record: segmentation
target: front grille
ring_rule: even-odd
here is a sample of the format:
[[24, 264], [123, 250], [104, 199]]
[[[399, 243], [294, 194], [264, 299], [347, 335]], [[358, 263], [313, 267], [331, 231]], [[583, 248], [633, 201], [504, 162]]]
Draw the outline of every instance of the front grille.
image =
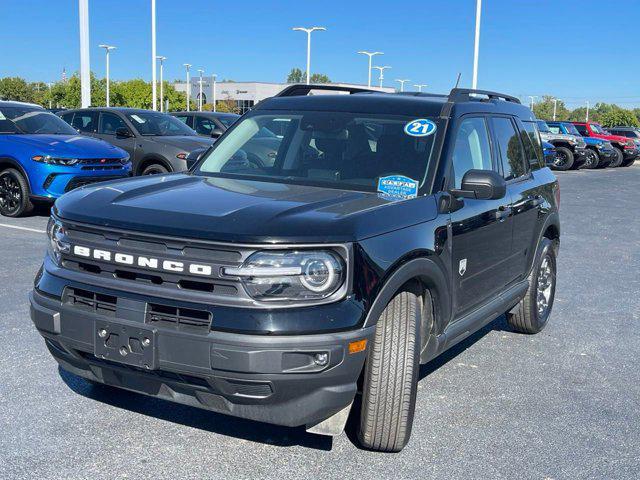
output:
[[206, 333], [209, 332], [211, 324], [211, 313], [207, 311], [178, 307], [174, 307], [160, 304], [148, 303], [145, 318], [145, 323], [159, 326], [170, 327], [180, 330], [201, 330]]
[[121, 164], [120, 159], [116, 158], [90, 158], [88, 159], [80, 159], [78, 164], [83, 165], [95, 165], [116, 164]]
[[88, 311], [107, 316], [115, 316], [117, 299], [116, 297], [109, 295], [102, 294], [78, 288], [67, 288], [63, 295], [63, 303]]
[[127, 178], [124, 176], [114, 176], [92, 177], [81, 176], [72, 178], [67, 184], [65, 188], [65, 192], [87, 185], [110, 180], [120, 179]]
[[98, 171], [111, 170], [117, 170], [122, 169], [122, 165], [118, 164], [119, 165], [98, 165], [82, 166], [81, 169], [84, 170]]

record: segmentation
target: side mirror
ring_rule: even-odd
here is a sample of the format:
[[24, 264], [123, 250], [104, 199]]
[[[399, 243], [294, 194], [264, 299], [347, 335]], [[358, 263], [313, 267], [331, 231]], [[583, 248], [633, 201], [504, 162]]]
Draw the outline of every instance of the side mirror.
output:
[[473, 169], [466, 172], [462, 180], [461, 190], [452, 190], [453, 194], [460, 197], [487, 200], [491, 200], [504, 198], [506, 194], [506, 181], [501, 175], [494, 171], [490, 170], [479, 170]]
[[218, 128], [214, 128], [214, 129], [211, 134], [211, 137], [216, 139], [220, 137], [224, 132], [222, 129]]
[[133, 136], [129, 130], [125, 127], [118, 127], [115, 132], [117, 138], [129, 138]]
[[207, 150], [207, 148], [198, 148], [190, 152], [186, 158], [187, 168], [190, 169], [194, 164], [198, 162], [203, 155]]

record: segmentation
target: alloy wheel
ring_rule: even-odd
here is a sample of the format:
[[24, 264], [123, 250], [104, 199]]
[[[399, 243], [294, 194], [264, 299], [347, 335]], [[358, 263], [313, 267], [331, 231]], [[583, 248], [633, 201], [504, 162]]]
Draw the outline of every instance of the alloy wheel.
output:
[[568, 161], [568, 157], [564, 152], [558, 151], [560, 152], [556, 152], [556, 154], [553, 163], [556, 167], [563, 167]]
[[540, 265], [538, 273], [536, 303], [539, 317], [544, 318], [548, 312], [552, 298], [555, 279], [555, 275], [548, 254], [543, 259]]
[[22, 201], [22, 190], [16, 178], [9, 174], [7, 174], [0, 177], [0, 210], [3, 214], [8, 215], [12, 214], [19, 209]]

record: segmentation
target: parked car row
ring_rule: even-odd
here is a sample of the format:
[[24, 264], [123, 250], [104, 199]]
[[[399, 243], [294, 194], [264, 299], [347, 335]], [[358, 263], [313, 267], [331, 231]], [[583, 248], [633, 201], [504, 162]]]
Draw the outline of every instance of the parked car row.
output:
[[545, 154], [549, 166], [556, 170], [565, 170], [583, 168], [592, 169], [597, 168], [631, 166], [640, 155], [640, 131], [632, 127], [617, 127], [606, 130], [599, 124], [595, 122], [583, 122], [545, 121], [539, 120], [538, 125], [542, 140], [548, 144]]

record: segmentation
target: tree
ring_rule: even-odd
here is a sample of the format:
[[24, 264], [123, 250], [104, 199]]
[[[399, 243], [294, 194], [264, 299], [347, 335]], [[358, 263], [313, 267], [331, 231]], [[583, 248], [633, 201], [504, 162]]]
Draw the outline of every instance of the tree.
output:
[[[545, 120], [553, 120], [554, 102], [554, 97], [548, 95], [544, 95], [541, 102], [534, 104], [533, 112], [537, 118]], [[558, 99], [556, 107], [556, 120], [566, 120], [570, 112], [565, 106], [564, 102]]]
[[640, 124], [635, 114], [630, 110], [624, 109], [614, 106], [616, 107], [602, 115], [600, 121], [602, 125], [606, 127], [622, 126], [640, 126]]
[[318, 84], [327, 83], [331, 83], [331, 82], [330, 78], [326, 75], [317, 73], [310, 76], [310, 83]]
[[306, 77], [303, 73], [301, 69], [297, 68], [293, 68], [290, 72], [287, 77], [287, 83], [303, 83], [303, 82]]
[[[221, 100], [216, 100], [216, 111], [222, 113], [238, 113], [238, 108], [236, 102], [230, 97], [225, 98], [227, 99]], [[208, 103], [203, 106], [203, 110], [208, 111], [213, 111], [213, 103]]]
[[0, 80], [0, 99], [27, 102], [34, 102], [33, 88], [24, 79], [17, 77], [6, 77], [1, 79]]

